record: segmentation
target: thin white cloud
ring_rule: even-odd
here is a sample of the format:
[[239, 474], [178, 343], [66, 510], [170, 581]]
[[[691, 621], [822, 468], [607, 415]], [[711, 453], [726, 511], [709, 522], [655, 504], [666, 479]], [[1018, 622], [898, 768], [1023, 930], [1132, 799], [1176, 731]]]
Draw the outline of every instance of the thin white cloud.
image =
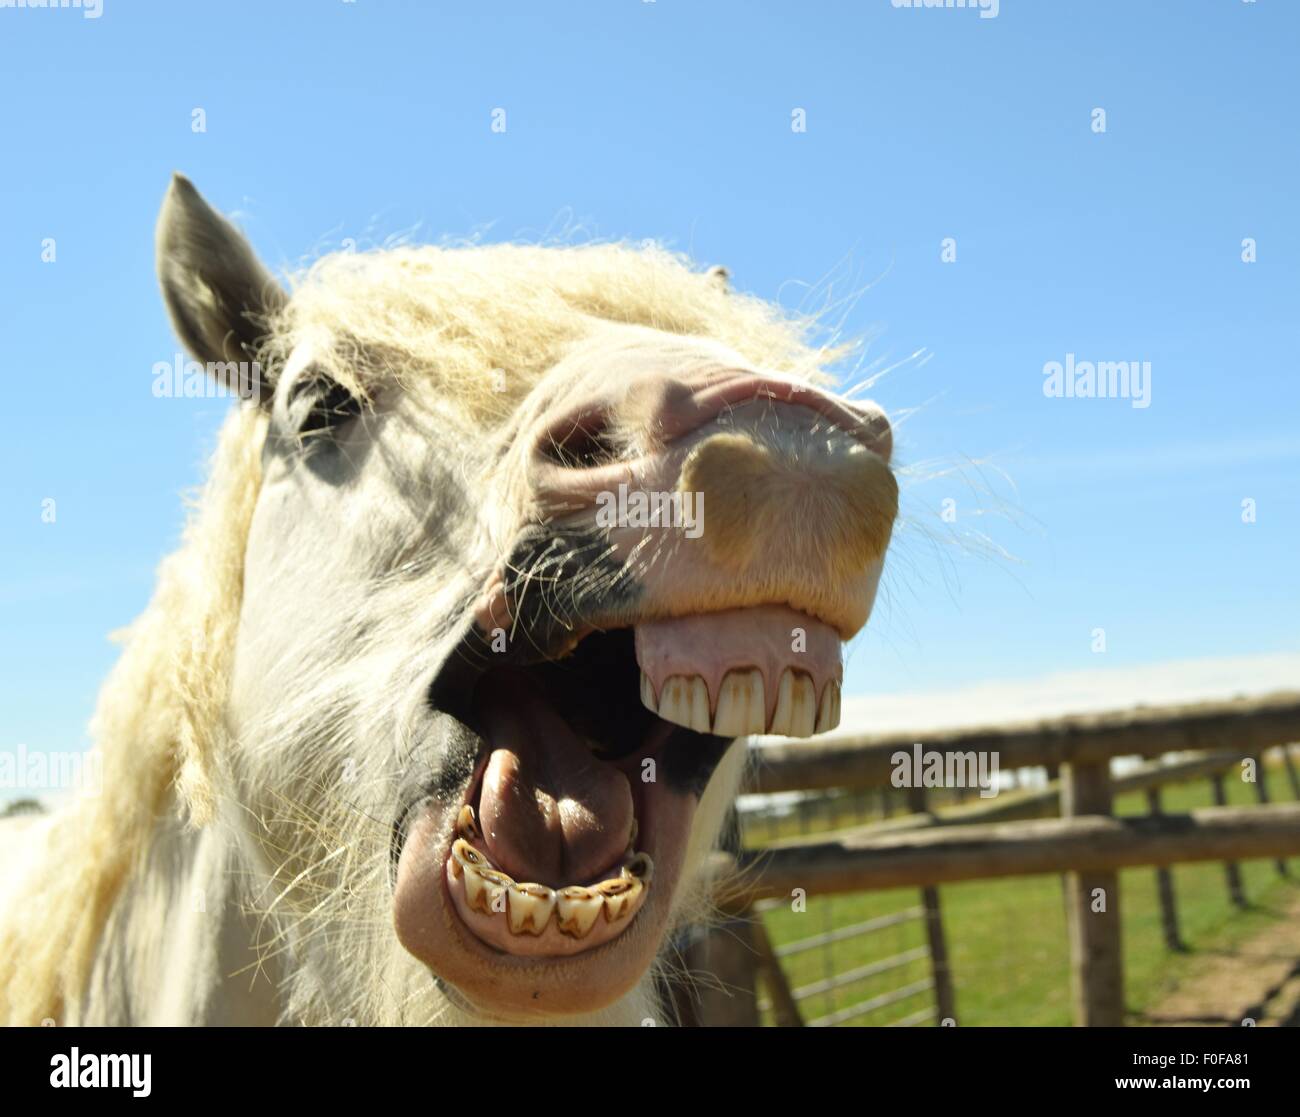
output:
[[1209, 442], [1164, 445], [1131, 452], [1117, 452], [1107, 449], [1088, 454], [1025, 458], [1010, 456], [998, 460], [998, 464], [1020, 478], [1043, 474], [1053, 476], [1077, 472], [1093, 477], [1119, 475], [1128, 476], [1161, 472], [1189, 472], [1204, 469], [1220, 469], [1300, 459], [1300, 441], [1293, 438], [1213, 443]]
[[844, 697], [840, 733], [917, 731], [1017, 722], [1066, 714], [1222, 699], [1300, 688], [1300, 652], [1163, 662], [1155, 664], [1074, 671], [1016, 680], [998, 680], [940, 691]]

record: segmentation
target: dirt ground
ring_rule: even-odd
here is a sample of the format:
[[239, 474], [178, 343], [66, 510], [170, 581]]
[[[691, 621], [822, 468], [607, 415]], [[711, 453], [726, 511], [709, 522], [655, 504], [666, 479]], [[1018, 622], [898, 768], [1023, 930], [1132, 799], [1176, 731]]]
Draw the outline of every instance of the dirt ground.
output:
[[1201, 952], [1190, 972], [1175, 989], [1133, 1023], [1152, 1025], [1205, 1026], [1241, 1026], [1247, 1018], [1259, 1026], [1300, 1027], [1300, 896], [1291, 900], [1281, 918], [1230, 950]]

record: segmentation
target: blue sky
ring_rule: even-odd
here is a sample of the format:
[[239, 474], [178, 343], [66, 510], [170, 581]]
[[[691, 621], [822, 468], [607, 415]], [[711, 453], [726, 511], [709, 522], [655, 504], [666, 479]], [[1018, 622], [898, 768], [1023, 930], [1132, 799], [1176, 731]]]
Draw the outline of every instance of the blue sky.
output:
[[[157, 561], [178, 538], [182, 491], [196, 483], [225, 404], [153, 398], [151, 368], [177, 351], [155, 287], [151, 227], [171, 170], [183, 169], [221, 210], [233, 211], [272, 268], [290, 268], [353, 237], [364, 243], [397, 233], [533, 237], [576, 223], [599, 237], [657, 238], [732, 271], [734, 284], [794, 308], [831, 297], [847, 331], [873, 335], [864, 369], [897, 365], [873, 390], [899, 423], [898, 460], [913, 467], [881, 607], [849, 659], [848, 690], [870, 696], [1083, 669], [1297, 650], [1300, 612], [1294, 557], [1300, 549], [1300, 390], [1294, 365], [1300, 270], [1295, 59], [1300, 7], [1280, 0], [1143, 3], [1003, 1], [994, 20], [970, 11], [895, 10], [887, 0], [846, 3], [398, 3], [379, 0], [200, 4], [103, 0], [103, 14], [0, 9], [0, 314], [7, 421], [1, 446], [0, 747], [65, 748], [81, 741], [96, 689], [116, 653], [105, 637], [145, 605]], [[1151, 401], [1045, 398], [1043, 366], [1071, 353], [1079, 360], [1151, 362]], [[1256, 238], [1258, 262], [1241, 262], [1244, 237]], [[956, 239], [956, 262], [941, 261], [943, 238]], [[1243, 499], [1256, 501], [1256, 523], [1242, 523]], [[205, 110], [207, 132], [191, 131], [193, 109]], [[506, 109], [506, 132], [490, 130], [495, 108]], [[42, 523], [43, 500], [56, 500], [56, 522]], [[1106, 132], [1092, 131], [1093, 109], [1106, 110]], [[792, 131], [793, 110], [806, 110], [807, 131]]]

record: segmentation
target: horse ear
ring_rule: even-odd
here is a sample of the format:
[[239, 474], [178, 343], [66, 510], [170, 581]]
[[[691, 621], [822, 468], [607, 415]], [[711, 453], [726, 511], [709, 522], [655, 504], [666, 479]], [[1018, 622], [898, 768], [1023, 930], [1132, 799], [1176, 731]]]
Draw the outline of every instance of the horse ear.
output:
[[173, 325], [184, 346], [227, 389], [270, 406], [270, 377], [254, 360], [260, 339], [265, 335], [267, 319], [284, 306], [288, 296], [257, 259], [244, 237], [206, 202], [188, 179], [175, 173], [161, 209], [156, 230], [156, 265], [164, 299]]

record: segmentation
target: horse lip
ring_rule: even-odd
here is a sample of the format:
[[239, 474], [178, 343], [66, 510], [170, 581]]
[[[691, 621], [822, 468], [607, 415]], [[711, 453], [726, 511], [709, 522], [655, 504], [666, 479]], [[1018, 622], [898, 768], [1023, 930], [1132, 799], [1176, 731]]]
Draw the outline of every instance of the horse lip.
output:
[[[390, 871], [389, 875], [390, 891], [396, 886], [398, 867], [408, 839], [410, 826], [416, 812], [434, 802], [432, 788], [427, 785], [421, 785], [404, 798], [399, 800], [392, 827], [390, 842]], [[486, 741], [482, 741], [474, 763], [474, 768], [462, 794], [462, 803], [471, 801], [482, 780], [483, 773], [490, 757], [490, 748]], [[448, 851], [455, 834], [448, 841]]]

